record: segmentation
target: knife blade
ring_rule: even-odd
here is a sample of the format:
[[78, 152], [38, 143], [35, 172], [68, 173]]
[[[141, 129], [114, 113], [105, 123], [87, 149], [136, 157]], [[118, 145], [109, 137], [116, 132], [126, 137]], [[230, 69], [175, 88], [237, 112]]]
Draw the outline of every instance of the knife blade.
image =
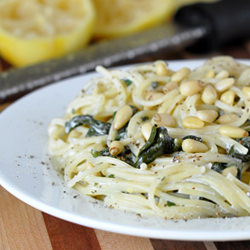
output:
[[213, 49], [231, 40], [250, 37], [250, 27], [248, 24], [250, 20], [250, 1], [246, 0], [228, 0], [211, 3], [203, 3], [186, 6], [180, 9], [175, 16], [173, 23], [167, 23], [157, 27], [152, 28], [143, 32], [129, 36], [97, 43], [89, 46], [82, 50], [67, 55], [63, 57], [22, 68], [9, 70], [0, 74], [0, 103], [7, 100], [27, 93], [42, 86], [70, 77], [94, 70], [96, 66], [101, 65], [108, 67], [126, 60], [127, 61], [142, 55], [155, 53], [157, 51], [164, 49], [164, 53], [170, 51], [184, 48], [196, 43], [196, 48], [207, 49]]

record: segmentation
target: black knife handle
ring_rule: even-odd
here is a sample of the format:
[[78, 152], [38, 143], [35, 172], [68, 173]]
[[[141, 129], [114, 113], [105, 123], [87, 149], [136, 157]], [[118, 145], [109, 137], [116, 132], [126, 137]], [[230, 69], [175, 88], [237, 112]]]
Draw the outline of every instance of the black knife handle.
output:
[[250, 0], [223, 0], [210, 3], [199, 3], [185, 6], [181, 8], [177, 12], [175, 16], [175, 21], [180, 24], [190, 26], [205, 26], [207, 30], [207, 35], [197, 46], [203, 51], [205, 49], [210, 50], [218, 48], [222, 45], [228, 44], [233, 41], [242, 40], [240, 39], [250, 38]]

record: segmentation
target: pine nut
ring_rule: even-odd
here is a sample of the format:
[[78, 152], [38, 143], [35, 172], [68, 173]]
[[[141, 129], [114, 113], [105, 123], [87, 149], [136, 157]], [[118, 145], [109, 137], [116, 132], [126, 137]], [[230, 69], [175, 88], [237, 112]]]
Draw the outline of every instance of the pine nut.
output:
[[205, 122], [211, 123], [215, 121], [215, 120], [218, 116], [218, 112], [214, 110], [199, 110], [197, 113], [197, 117], [201, 120]]
[[186, 78], [189, 74], [190, 73], [190, 69], [186, 67], [185, 67], [183, 68], [182, 68], [173, 74], [171, 78], [172, 81], [179, 82]]
[[162, 61], [158, 61], [157, 63], [156, 61], [156, 74], [160, 76], [166, 76], [170, 75], [170, 73], [169, 69], [168, 69], [166, 64]]
[[233, 166], [229, 167], [228, 167], [223, 170], [222, 173], [223, 176], [227, 176], [230, 172], [233, 176], [235, 176], [236, 178], [238, 171], [237, 167]]
[[215, 74], [214, 69], [213, 71], [212, 69], [208, 71], [205, 76], [207, 78], [214, 78], [215, 76]]
[[235, 92], [231, 90], [229, 90], [225, 92], [221, 95], [220, 100], [225, 103], [229, 105], [233, 105], [234, 104], [235, 96]]
[[204, 89], [201, 96], [202, 101], [206, 104], [212, 104], [216, 101], [218, 97], [216, 89], [211, 85], [207, 85]]
[[185, 139], [182, 143], [182, 149], [184, 152], [191, 153], [200, 153], [208, 151], [208, 147], [203, 143], [192, 139]]
[[202, 82], [198, 80], [191, 80], [193, 81], [189, 81], [183, 82], [180, 86], [180, 93], [185, 96], [189, 96], [199, 93], [202, 89]]
[[233, 138], [242, 138], [248, 136], [248, 132], [245, 130], [241, 128], [233, 126], [226, 125], [219, 128], [219, 133], [222, 135], [227, 136]]
[[146, 122], [142, 124], [141, 129], [142, 134], [146, 141], [147, 140], [148, 140], [151, 134], [152, 129], [153, 125], [151, 122]]
[[229, 113], [231, 114], [225, 114], [220, 116], [217, 121], [219, 124], [225, 124], [230, 123], [236, 121], [239, 117], [235, 114]]
[[158, 99], [164, 96], [164, 94], [160, 92], [159, 92], [152, 91], [148, 92], [146, 96], [146, 100], [151, 101], [157, 100]]
[[222, 92], [229, 89], [230, 88], [234, 85], [235, 81], [235, 79], [233, 78], [226, 78], [224, 79], [223, 79], [219, 81], [215, 84], [215, 87], [217, 91]]
[[117, 155], [123, 151], [124, 147], [124, 145], [119, 141], [112, 141], [110, 145], [109, 150], [110, 154], [114, 156]]
[[115, 130], [118, 130], [124, 126], [129, 120], [133, 114], [133, 110], [132, 109], [129, 105], [127, 105], [123, 106], [121, 109], [120, 108], [117, 112], [114, 119], [113, 124]]
[[203, 121], [198, 118], [194, 116], [190, 116], [185, 118], [184, 118], [182, 122], [183, 127], [191, 129], [196, 129], [203, 128], [205, 124]]
[[250, 98], [250, 87], [244, 86], [242, 89], [243, 94], [248, 98]]
[[165, 94], [171, 91], [172, 90], [177, 88], [178, 86], [177, 82], [170, 82], [168, 83], [164, 86], [162, 90]]
[[230, 77], [229, 76], [229, 72], [225, 70], [223, 70], [219, 72], [215, 77], [217, 79], [222, 79]]
[[153, 121], [156, 125], [161, 126], [172, 127], [176, 127], [176, 122], [175, 118], [170, 115], [166, 113], [158, 113], [153, 116]]

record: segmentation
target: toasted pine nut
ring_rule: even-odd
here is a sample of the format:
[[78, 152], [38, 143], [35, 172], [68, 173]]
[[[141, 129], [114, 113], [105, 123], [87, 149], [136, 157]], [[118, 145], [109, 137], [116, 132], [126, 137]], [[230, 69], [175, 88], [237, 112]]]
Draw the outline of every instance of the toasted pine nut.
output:
[[222, 135], [227, 136], [233, 138], [242, 138], [248, 136], [248, 132], [245, 130], [241, 128], [233, 126], [225, 125], [226, 126], [221, 126], [219, 129], [219, 133]]
[[145, 140], [148, 140], [151, 134], [152, 129], [153, 125], [151, 122], [146, 122], [142, 124], [141, 129], [142, 135], [144, 136]]
[[192, 139], [185, 139], [182, 143], [182, 148], [184, 152], [191, 153], [200, 153], [208, 151], [208, 147], [203, 143]]
[[162, 91], [165, 93], [167, 93], [174, 89], [175, 89], [179, 86], [178, 85], [176, 82], [172, 82], [172, 81], [168, 83], [163, 87]]
[[206, 104], [212, 104], [217, 100], [218, 96], [216, 89], [211, 85], [207, 85], [204, 89], [201, 96], [202, 101]]
[[114, 156], [117, 155], [123, 151], [124, 147], [125, 146], [121, 143], [123, 142], [117, 141], [112, 141], [110, 145], [109, 150], [110, 154]]
[[219, 124], [225, 124], [230, 123], [235, 121], [239, 118], [236, 114], [228, 113], [230, 114], [225, 114], [220, 116], [217, 121]]
[[158, 113], [153, 116], [153, 121], [156, 125], [160, 126], [175, 127], [176, 127], [176, 122], [175, 118], [170, 115], [166, 113]]
[[156, 74], [160, 76], [168, 76], [170, 74], [170, 70], [167, 69], [167, 67], [166, 63], [162, 61], [158, 61], [157, 63], [156, 61]]
[[238, 172], [238, 170], [236, 166], [230, 166], [232, 167], [228, 167], [223, 170], [222, 173], [223, 176], [226, 176], [230, 173], [234, 176], [236, 177]]
[[164, 97], [164, 94], [160, 92], [152, 91], [151, 91], [147, 93], [146, 96], [146, 100], [151, 101], [156, 100], [162, 97], [163, 95]]
[[186, 78], [189, 74], [190, 73], [190, 69], [186, 67], [185, 67], [183, 68], [182, 68], [173, 74], [171, 78], [172, 81], [179, 82]]
[[215, 87], [217, 91], [222, 92], [226, 90], [227, 90], [232, 87], [235, 82], [235, 79], [233, 78], [226, 78], [224, 79], [223, 79], [219, 81], [215, 84]]
[[204, 121], [200, 120], [198, 117], [192, 116], [187, 116], [189, 117], [185, 117], [182, 122], [182, 125], [186, 128], [192, 129], [196, 129], [203, 128], [205, 124]]
[[246, 86], [245, 85], [242, 89], [243, 94], [248, 98], [250, 98], [250, 87]]
[[229, 90], [225, 92], [221, 95], [220, 100], [225, 103], [229, 105], [233, 105], [235, 98], [235, 92], [231, 90]]
[[198, 80], [190, 80], [192, 81], [187, 81], [182, 83], [180, 86], [180, 90], [181, 94], [185, 96], [189, 96], [199, 93], [202, 89], [202, 82]]
[[213, 71], [212, 69], [208, 71], [205, 76], [207, 78], [214, 78], [215, 76], [215, 74], [214, 69]]
[[124, 126], [129, 120], [133, 114], [133, 110], [132, 109], [129, 105], [126, 105], [124, 106], [120, 109], [118, 111], [115, 116], [113, 123], [114, 129], [117, 130], [118, 130]]
[[222, 79], [230, 77], [229, 76], [229, 72], [225, 70], [223, 70], [219, 72], [215, 77], [217, 79]]
[[197, 117], [201, 120], [205, 122], [212, 123], [218, 116], [218, 112], [214, 110], [199, 110], [197, 113]]

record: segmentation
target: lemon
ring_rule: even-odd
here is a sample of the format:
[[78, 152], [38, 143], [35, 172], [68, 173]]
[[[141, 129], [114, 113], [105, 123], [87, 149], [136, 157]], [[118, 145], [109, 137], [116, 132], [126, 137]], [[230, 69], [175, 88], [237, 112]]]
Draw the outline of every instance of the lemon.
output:
[[91, 0], [28, 0], [0, 0], [0, 52], [2, 57], [7, 61], [16, 66], [24, 66], [36, 63], [48, 59], [56, 58], [69, 52], [75, 51], [88, 43], [93, 33], [95, 17], [95, 10]]
[[100, 38], [115, 37], [127, 35], [153, 26], [157, 24], [161, 23], [170, 19], [175, 9], [175, 5], [173, 0], [104, 0], [93, 0], [97, 13], [95, 31], [94, 36]]

